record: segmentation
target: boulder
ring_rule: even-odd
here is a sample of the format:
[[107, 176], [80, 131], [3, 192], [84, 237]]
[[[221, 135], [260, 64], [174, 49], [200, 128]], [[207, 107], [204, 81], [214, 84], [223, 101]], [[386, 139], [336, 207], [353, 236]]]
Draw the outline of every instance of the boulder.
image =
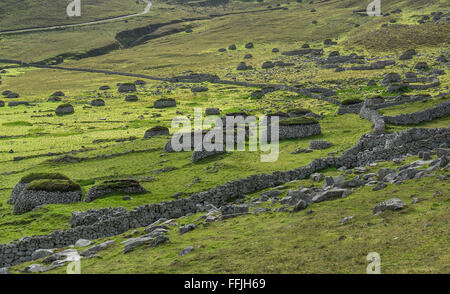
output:
[[229, 46], [228, 49], [231, 50], [236, 50], [236, 46], [237, 45], [233, 44]]
[[245, 62], [240, 62], [237, 67], [236, 70], [247, 70], [248, 68]]
[[50, 96], [55, 97], [64, 97], [65, 95], [62, 91], [58, 91], [54, 93]]
[[106, 85], [99, 87], [99, 90], [106, 91], [104, 90], [109, 90], [110, 88], [110, 86]]
[[127, 95], [125, 99], [125, 101], [130, 102], [134, 102], [138, 101], [138, 97], [135, 95]]
[[246, 44], [245, 47], [246, 49], [250, 49], [254, 48], [254, 44], [250, 42]]
[[296, 212], [306, 209], [308, 205], [306, 201], [302, 200], [301, 200], [297, 202], [297, 205], [296, 203], [293, 209], [293, 212]]
[[191, 92], [195, 93], [198, 92], [205, 92], [209, 90], [207, 87], [201, 86], [195, 86], [191, 88]]
[[399, 199], [397, 198], [393, 198], [388, 200], [387, 200], [376, 205], [373, 209], [373, 214], [375, 214], [375, 215], [383, 212], [387, 210], [395, 211], [403, 209], [405, 207], [405, 203]]
[[325, 149], [329, 148], [333, 146], [333, 144], [327, 141], [323, 140], [313, 140], [310, 142], [309, 149], [316, 150]]
[[100, 251], [107, 249], [115, 243], [115, 240], [110, 240], [105, 242], [91, 247], [87, 249], [80, 253], [81, 256], [90, 256], [95, 254]]
[[316, 203], [319, 202], [330, 200], [338, 198], [341, 198], [345, 191], [346, 193], [347, 189], [333, 188], [332, 189], [322, 192], [316, 195], [312, 198], [312, 202]]
[[77, 247], [86, 247], [92, 245], [93, 243], [92, 241], [85, 239], [79, 239], [75, 244], [74, 246]]
[[310, 176], [311, 180], [315, 181], [313, 182], [318, 182], [322, 181], [322, 180], [324, 177], [325, 176], [321, 173], [315, 173]]
[[137, 80], [133, 83], [136, 85], [141, 86], [145, 86], [146, 84], [146, 82], [142, 80]]
[[179, 253], [179, 256], [183, 256], [190, 253], [194, 250], [194, 247], [192, 246], [188, 246]]
[[105, 101], [101, 99], [95, 99], [91, 101], [90, 105], [93, 106], [97, 107], [104, 106], [105, 106]]
[[425, 62], [418, 62], [414, 67], [414, 69], [419, 70], [429, 70], [429, 67], [427, 63]]
[[275, 66], [273, 62], [269, 61], [267, 61], [262, 64], [262, 69], [266, 69], [273, 68]]
[[53, 250], [51, 249], [37, 249], [32, 253], [31, 260], [35, 260], [43, 258], [53, 254]]
[[17, 98], [21, 97], [20, 96], [19, 94], [15, 93], [8, 93], [10, 94], [6, 95], [6, 98], [12, 99]]
[[63, 100], [59, 97], [53, 96], [50, 97], [46, 100], [49, 102], [59, 102]]
[[197, 225], [193, 224], [189, 224], [184, 226], [179, 227], [179, 235], [181, 235], [193, 230], [197, 228]]
[[220, 109], [218, 108], [207, 108], [205, 111], [205, 115], [220, 115]]

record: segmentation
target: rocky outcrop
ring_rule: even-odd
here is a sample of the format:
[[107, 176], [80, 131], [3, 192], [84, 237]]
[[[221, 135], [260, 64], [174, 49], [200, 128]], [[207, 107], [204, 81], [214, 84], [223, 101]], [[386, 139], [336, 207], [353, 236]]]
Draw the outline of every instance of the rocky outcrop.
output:
[[96, 99], [91, 101], [91, 106], [97, 106], [95, 107], [105, 106], [105, 104], [104, 100], [100, 99]]

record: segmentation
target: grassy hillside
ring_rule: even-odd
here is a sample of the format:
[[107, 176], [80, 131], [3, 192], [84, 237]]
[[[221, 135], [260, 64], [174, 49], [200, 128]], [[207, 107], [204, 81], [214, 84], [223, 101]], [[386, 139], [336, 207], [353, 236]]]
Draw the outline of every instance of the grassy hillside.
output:
[[[212, 83], [174, 83], [142, 78], [147, 84], [137, 87], [137, 102], [125, 102], [126, 94], [118, 92], [118, 83], [135, 83], [135, 77], [22, 66], [17, 64], [0, 63], [0, 92], [9, 91], [19, 94], [18, 98], [0, 97], [5, 106], [0, 108], [0, 243], [7, 243], [25, 236], [50, 234], [53, 230], [69, 229], [71, 212], [110, 207], [133, 208], [140, 205], [170, 201], [175, 193], [182, 192], [185, 196], [252, 175], [293, 169], [306, 165], [316, 158], [339, 155], [372, 130], [372, 124], [357, 114], [338, 115], [338, 103], [348, 99], [364, 100], [376, 96], [393, 99], [399, 95], [430, 95], [427, 99], [381, 109], [378, 113], [391, 116], [412, 113], [435, 106], [447, 100], [450, 83], [449, 63], [435, 61], [440, 54], [449, 57], [448, 37], [450, 32], [450, 21], [419, 24], [418, 20], [438, 11], [449, 13], [448, 1], [383, 1], [382, 11], [391, 15], [378, 17], [361, 16], [353, 11], [364, 9], [368, 2], [351, 0], [337, 1], [231, 1], [223, 5], [214, 5], [209, 1], [160, 1], [155, 1], [148, 15], [110, 23], [52, 31], [5, 35], [0, 34], [0, 58], [51, 64], [69, 68], [107, 70], [166, 78], [193, 73], [213, 74], [224, 80], [254, 83], [287, 85], [299, 89], [322, 87], [333, 91], [334, 104], [288, 90], [277, 90], [261, 97], [251, 94], [262, 87]], [[155, 248], [140, 248], [126, 255], [120, 242], [143, 233], [143, 228], [110, 238], [116, 240], [115, 245], [99, 254], [100, 258], [82, 259], [82, 273], [365, 273], [368, 252], [375, 251], [381, 253], [383, 273], [449, 273], [448, 259], [449, 184], [439, 178], [449, 172], [440, 170], [430, 177], [393, 184], [380, 191], [373, 191], [370, 186], [355, 189], [349, 197], [311, 205], [312, 214], [275, 212], [282, 205], [265, 203], [253, 207], [269, 207], [273, 212], [247, 215], [213, 223], [179, 237], [176, 227], [170, 229], [168, 244]], [[256, 116], [297, 108], [308, 109], [320, 116], [321, 135], [281, 141], [279, 159], [272, 163], [260, 163], [261, 152], [228, 152], [194, 163], [190, 161], [193, 152], [167, 153], [162, 150], [171, 136], [144, 139], [145, 131], [156, 126], [166, 126], [173, 134], [172, 119], [180, 115], [194, 115], [194, 108], [220, 108], [220, 114], [243, 111]], [[124, 193], [117, 193], [88, 202], [44, 205], [22, 215], [14, 215], [14, 206], [7, 203], [14, 185], [24, 176], [33, 172], [60, 172], [82, 186], [84, 195], [91, 186], [106, 180], [130, 178], [139, 180], [149, 193], [134, 195], [130, 201], [123, 200]], [[133, 1], [83, 1], [83, 17], [74, 19], [65, 19], [65, 1], [7, 1], [0, 2], [0, 30], [83, 22], [143, 11], [146, 3]], [[391, 92], [379, 82], [389, 73], [415, 73], [420, 77], [429, 77], [432, 70], [439, 71], [439, 85], [421, 91], [407, 87], [400, 92]], [[342, 57], [351, 54], [363, 55], [363, 66], [382, 60], [395, 60], [395, 64], [382, 69], [352, 70], [353, 63], [340, 64], [345, 70], [324, 67], [320, 62], [337, 50]], [[387, 125], [386, 132], [390, 133], [415, 128], [449, 128], [449, 115], [415, 125]], [[404, 210], [372, 216], [373, 205], [396, 196], [408, 204]], [[300, 49], [305, 43], [324, 52], [322, 56], [286, 56], [281, 52]], [[333, 147], [308, 153], [294, 153], [301, 148], [308, 148], [310, 140], [329, 140]], [[154, 108], [153, 103], [160, 98], [174, 98], [178, 106], [162, 109]], [[285, 184], [285, 189], [323, 185], [308, 179]], [[72, 103], [75, 114], [55, 116], [55, 108], [64, 103]], [[187, 216], [175, 221], [181, 225], [195, 222], [206, 213]], [[393, 162], [381, 162], [369, 167], [367, 173], [375, 172], [382, 167], [397, 168]], [[418, 53], [408, 60], [398, 59], [407, 49], [415, 49]], [[65, 92], [60, 101], [49, 102], [49, 96], [58, 91]], [[26, 265], [43, 262], [39, 260], [11, 267], [11, 271], [19, 273]], [[191, 255], [181, 257], [177, 254], [187, 246], [195, 246]], [[419, 62], [426, 62], [432, 69], [421, 71], [414, 67]], [[209, 91], [197, 93], [191, 91], [191, 86], [205, 86]], [[105, 106], [97, 107], [90, 105], [93, 99], [104, 99]], [[351, 222], [340, 226], [339, 221], [346, 216], [356, 216]], [[263, 69], [262, 64], [268, 61], [283, 65]], [[323, 174], [336, 176], [342, 173], [330, 168]], [[29, 105], [7, 106], [13, 101], [25, 101]], [[237, 70], [240, 61], [253, 69]], [[419, 196], [424, 200], [412, 206], [411, 200]], [[405, 163], [418, 160], [417, 156], [407, 156]], [[336, 45], [323, 45], [326, 39], [337, 41]], [[243, 198], [250, 201], [262, 190]], [[113, 44], [112, 50], [95, 50]], [[64, 267], [50, 272], [63, 273]], [[251, 41], [254, 48], [244, 47]], [[237, 50], [228, 49], [234, 43]], [[348, 180], [356, 176], [345, 174]], [[106, 240], [94, 240], [97, 245]], [[391, 13], [400, 8], [402, 13]], [[110, 89], [100, 90], [106, 84]]]
[[0, 3], [0, 31], [49, 26], [55, 25], [79, 23], [117, 16], [142, 12], [146, 6], [145, 2], [133, 0], [83, 0], [81, 8], [81, 17], [68, 17], [66, 11], [67, 5], [72, 1], [61, 1], [45, 0], [37, 1], [29, 0], [19, 1], [5, 0]]

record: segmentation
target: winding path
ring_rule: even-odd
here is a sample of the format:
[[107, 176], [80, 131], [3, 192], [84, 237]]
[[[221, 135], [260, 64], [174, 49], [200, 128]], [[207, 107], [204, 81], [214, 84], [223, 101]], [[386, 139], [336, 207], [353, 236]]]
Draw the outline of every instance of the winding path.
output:
[[44, 31], [76, 27], [91, 25], [100, 24], [114, 21], [121, 20], [133, 17], [144, 15], [148, 13], [152, 5], [151, 0], [141, 0], [147, 4], [147, 5], [143, 12], [127, 15], [109, 18], [93, 21], [77, 24], [61, 25], [45, 27], [29, 28], [4, 31], [0, 31], [0, 35], [3, 34], [9, 34], [22, 33], [31, 32]]

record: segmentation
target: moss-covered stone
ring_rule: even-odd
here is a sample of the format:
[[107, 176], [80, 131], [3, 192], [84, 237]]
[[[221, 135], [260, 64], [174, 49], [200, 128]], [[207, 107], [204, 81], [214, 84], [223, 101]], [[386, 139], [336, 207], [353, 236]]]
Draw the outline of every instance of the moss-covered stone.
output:
[[342, 105], [348, 105], [357, 104], [363, 102], [361, 99], [355, 98], [351, 98], [347, 99], [346, 98], [343, 102], [342, 100]]
[[318, 124], [318, 122], [315, 118], [309, 117], [295, 117], [293, 118], [285, 119], [280, 121], [279, 124], [284, 126], [293, 125], [305, 125]]
[[70, 180], [68, 177], [62, 174], [58, 173], [32, 173], [28, 175], [21, 178], [20, 183], [24, 183], [26, 184], [36, 180], [48, 179], [59, 180]]
[[29, 183], [26, 187], [27, 190], [35, 191], [58, 192], [68, 192], [81, 191], [81, 189], [80, 185], [70, 180], [52, 179], [38, 179], [40, 180], [35, 180]]

